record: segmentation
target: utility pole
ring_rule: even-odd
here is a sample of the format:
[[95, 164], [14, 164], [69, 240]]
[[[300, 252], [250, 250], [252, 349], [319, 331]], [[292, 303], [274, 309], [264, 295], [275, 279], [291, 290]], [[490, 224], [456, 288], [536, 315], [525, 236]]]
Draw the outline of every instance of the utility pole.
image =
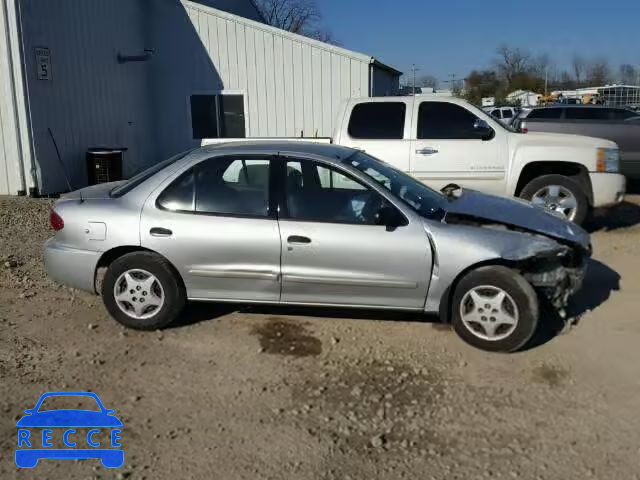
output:
[[545, 69], [545, 97], [547, 97], [548, 93], [548, 64]]
[[412, 69], [413, 77], [413, 94], [415, 97], [416, 91], [416, 73], [419, 68], [414, 64], [412, 64], [411, 71]]

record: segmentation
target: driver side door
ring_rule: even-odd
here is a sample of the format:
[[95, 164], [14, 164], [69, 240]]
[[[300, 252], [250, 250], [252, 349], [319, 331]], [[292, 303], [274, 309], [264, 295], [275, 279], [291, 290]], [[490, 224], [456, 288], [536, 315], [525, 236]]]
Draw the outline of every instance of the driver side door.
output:
[[[281, 165], [282, 186], [279, 204], [279, 223], [282, 246], [282, 285], [281, 302], [288, 303], [423, 309], [431, 272], [431, 252], [425, 231], [420, 221], [409, 220], [395, 207], [376, 191], [335, 166], [308, 159], [286, 158]], [[392, 207], [404, 225], [390, 229], [378, 224], [378, 214], [383, 206]]]
[[506, 183], [508, 149], [507, 138], [502, 128], [496, 125], [491, 136], [484, 139], [479, 135], [478, 122], [479, 117], [463, 106], [455, 103], [438, 101], [422, 101], [414, 111], [410, 169], [410, 173], [427, 185], [437, 190], [452, 182], [462, 186], [500, 195], [504, 195]]

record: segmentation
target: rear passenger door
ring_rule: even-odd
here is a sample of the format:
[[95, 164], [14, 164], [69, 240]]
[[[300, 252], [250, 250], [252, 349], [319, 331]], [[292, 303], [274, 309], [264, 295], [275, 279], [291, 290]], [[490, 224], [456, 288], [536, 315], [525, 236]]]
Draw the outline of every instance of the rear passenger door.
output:
[[410, 119], [412, 103], [405, 100], [390, 97], [386, 99], [377, 99], [373, 101], [368, 100], [354, 105], [351, 111], [347, 124], [346, 132], [341, 133], [340, 144], [349, 147], [361, 150], [390, 164], [403, 171], [409, 171], [409, 156], [411, 144], [410, 135]]
[[[451, 102], [429, 101], [418, 101], [418, 107], [414, 113], [414, 125], [415, 139], [412, 144], [410, 172], [424, 183], [437, 190], [450, 183], [456, 183], [463, 186], [501, 195], [505, 193], [506, 173], [508, 155], [506, 130], [481, 113], [474, 113], [463, 105]], [[479, 128], [484, 123], [490, 123], [492, 133], [483, 139], [479, 134]]]
[[168, 259], [180, 273], [185, 283], [188, 297], [194, 299], [278, 302], [280, 297], [280, 238], [275, 210], [271, 205], [269, 194], [272, 158], [263, 156], [230, 156], [212, 158], [201, 162], [167, 180], [146, 202], [141, 217], [141, 246], [159, 253]]

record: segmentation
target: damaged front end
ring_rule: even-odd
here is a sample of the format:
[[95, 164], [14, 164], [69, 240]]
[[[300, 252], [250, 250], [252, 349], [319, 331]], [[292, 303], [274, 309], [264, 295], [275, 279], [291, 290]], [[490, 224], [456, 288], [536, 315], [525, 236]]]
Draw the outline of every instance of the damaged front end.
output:
[[[586, 273], [588, 261], [591, 255], [591, 246], [586, 239], [578, 237], [581, 241], [573, 241], [568, 238], [562, 238], [521, 226], [516, 226], [465, 215], [447, 215], [447, 223], [451, 224], [466, 225], [496, 230], [517, 232], [522, 235], [520, 242], [514, 242], [510, 248], [502, 251], [500, 256], [523, 275], [543, 298], [547, 300], [550, 306], [554, 307], [562, 318], [567, 318], [567, 309], [570, 297], [581, 288]], [[576, 229], [580, 227], [571, 227]]]
[[562, 246], [559, 250], [552, 255], [544, 254], [534, 256], [519, 265], [521, 273], [534, 287], [558, 312], [562, 318], [566, 318], [566, 312], [570, 297], [581, 288], [586, 273], [589, 254], [580, 249]]

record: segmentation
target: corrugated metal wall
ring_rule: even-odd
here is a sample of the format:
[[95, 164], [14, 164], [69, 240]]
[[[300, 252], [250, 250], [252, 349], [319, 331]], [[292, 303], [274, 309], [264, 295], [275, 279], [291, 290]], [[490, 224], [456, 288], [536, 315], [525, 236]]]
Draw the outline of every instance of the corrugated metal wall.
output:
[[[30, 163], [30, 150], [28, 130], [26, 122], [26, 108], [24, 100], [22, 73], [20, 55], [17, 14], [14, 2], [10, 0], [0, 3], [0, 194], [12, 194], [25, 193], [32, 184], [25, 178], [24, 171], [29, 177]], [[23, 147], [26, 151], [23, 156]]]
[[[151, 100], [148, 88], [148, 63], [118, 63], [117, 53], [140, 54], [147, 45], [145, 37], [145, 23], [148, 19], [144, 10], [147, 6], [145, 1], [112, 0], [21, 0], [25, 68], [29, 93], [31, 117], [40, 194], [67, 191], [67, 185], [47, 129], [51, 128], [58, 144], [64, 165], [74, 189], [87, 184], [85, 153], [87, 148], [95, 146], [125, 146], [130, 149], [126, 154], [125, 173], [130, 174], [147, 164], [154, 153], [150, 112], [148, 106]], [[49, 48], [51, 61], [51, 80], [38, 80], [35, 51], [39, 47]]]
[[184, 4], [190, 19], [217, 70], [223, 89], [246, 92], [249, 136], [330, 136], [340, 103], [346, 98], [369, 95], [369, 67], [370, 57], [292, 34], [255, 22], [219, 11], [185, 0]]

